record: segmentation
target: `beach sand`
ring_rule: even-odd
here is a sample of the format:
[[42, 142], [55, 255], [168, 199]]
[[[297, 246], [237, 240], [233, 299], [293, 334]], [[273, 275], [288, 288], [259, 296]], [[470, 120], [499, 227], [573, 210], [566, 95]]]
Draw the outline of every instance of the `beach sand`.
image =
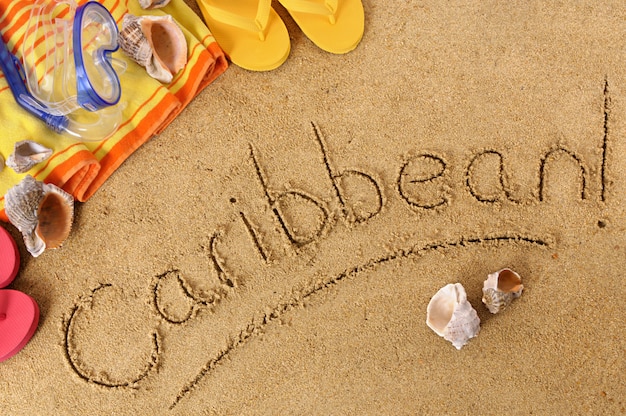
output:
[[[624, 270], [626, 266], [626, 11], [621, 2], [578, 1], [553, 4], [532, 1], [382, 2], [364, 0], [366, 34], [357, 49], [345, 55], [333, 55], [316, 48], [279, 4], [274, 5], [291, 35], [291, 56], [278, 70], [256, 73], [233, 66], [203, 91], [164, 132], [137, 150], [87, 203], [77, 203], [73, 231], [63, 247], [32, 259], [14, 227], [6, 226], [19, 243], [23, 266], [12, 286], [36, 298], [42, 316], [35, 336], [19, 354], [0, 365], [0, 407], [6, 415], [457, 415], [614, 415], [626, 413], [626, 330], [620, 308], [625, 307]], [[459, 351], [425, 324], [427, 303], [440, 287], [461, 282], [481, 320], [481, 332]], [[480, 301], [486, 275], [507, 266], [523, 278], [524, 294], [500, 314], [492, 315]]]

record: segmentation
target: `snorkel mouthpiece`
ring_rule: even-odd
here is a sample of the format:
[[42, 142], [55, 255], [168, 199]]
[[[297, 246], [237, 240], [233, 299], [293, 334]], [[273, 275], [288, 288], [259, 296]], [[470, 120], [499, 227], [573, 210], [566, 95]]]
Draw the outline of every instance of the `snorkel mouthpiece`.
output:
[[54, 115], [47, 113], [42, 112], [38, 117], [43, 120], [46, 125], [54, 131], [59, 134], [61, 134], [67, 130], [70, 124], [68, 116], [60, 116]]

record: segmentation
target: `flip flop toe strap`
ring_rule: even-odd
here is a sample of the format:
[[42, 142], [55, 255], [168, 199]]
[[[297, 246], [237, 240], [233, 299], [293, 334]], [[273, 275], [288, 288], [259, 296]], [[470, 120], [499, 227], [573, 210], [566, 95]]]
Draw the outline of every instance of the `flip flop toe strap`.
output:
[[324, 2], [307, 0], [280, 0], [280, 3], [287, 9], [294, 12], [308, 13], [328, 16], [331, 24], [335, 24], [335, 16], [338, 6], [338, 0], [324, 0]]
[[243, 29], [251, 32], [258, 33], [260, 40], [265, 41], [265, 32], [269, 19], [271, 7], [271, 0], [260, 0], [258, 3], [258, 7], [256, 15], [254, 19], [235, 13], [225, 10], [209, 4], [206, 5], [206, 9], [212, 18], [225, 24]]

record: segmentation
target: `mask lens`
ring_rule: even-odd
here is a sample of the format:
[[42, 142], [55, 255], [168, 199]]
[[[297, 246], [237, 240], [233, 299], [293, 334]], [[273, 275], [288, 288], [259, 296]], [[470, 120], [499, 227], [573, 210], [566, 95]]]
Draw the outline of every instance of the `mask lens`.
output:
[[78, 86], [78, 99], [81, 106], [93, 111], [106, 106], [114, 105], [119, 101], [121, 93], [119, 79], [110, 62], [110, 53], [118, 49], [117, 37], [118, 33], [116, 24], [109, 12], [101, 4], [94, 2], [89, 2], [77, 10], [76, 18], [74, 24], [74, 49]]
[[71, 32], [75, 8], [70, 3], [50, 2], [40, 1], [35, 2], [26, 26], [22, 48], [22, 56], [26, 81], [29, 89], [35, 98], [54, 111], [59, 114], [66, 114], [76, 109], [76, 102], [72, 99], [76, 94], [76, 85], [74, 75], [74, 62], [70, 46]]
[[[82, 34], [82, 43], [81, 47], [83, 52], [85, 70], [88, 78], [92, 86], [96, 91], [96, 93], [105, 99], [112, 100], [114, 96], [114, 88], [109, 78], [110, 74], [107, 72], [105, 63], [106, 57], [99, 53], [101, 47], [109, 45], [112, 37], [107, 26], [95, 20], [83, 25]], [[89, 56], [89, 60], [84, 58]]]

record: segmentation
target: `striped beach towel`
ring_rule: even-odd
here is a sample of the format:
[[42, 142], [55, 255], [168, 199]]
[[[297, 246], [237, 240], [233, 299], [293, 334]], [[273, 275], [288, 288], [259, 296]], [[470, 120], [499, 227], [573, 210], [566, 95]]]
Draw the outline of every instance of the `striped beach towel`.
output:
[[[15, 100], [5, 79], [0, 70], [0, 153], [5, 160], [13, 151], [15, 143], [22, 140], [34, 140], [54, 151], [51, 157], [22, 174], [18, 174], [6, 166], [0, 173], [0, 221], [8, 221], [4, 209], [4, 194], [27, 174], [43, 182], [55, 184], [71, 194], [79, 201], [87, 201], [114, 171], [141, 145], [164, 129], [196, 95], [227, 69], [227, 60], [204, 23], [182, 0], [173, 0], [165, 8], [149, 11], [141, 9], [137, 0], [99, 0], [111, 13], [120, 28], [124, 14], [143, 15], [170, 14], [184, 32], [188, 45], [188, 64], [167, 85], [151, 78], [143, 68], [130, 60], [119, 50], [112, 55], [116, 58], [127, 61], [127, 69], [120, 77], [122, 92], [121, 101], [126, 103], [121, 124], [115, 134], [100, 142], [80, 142], [68, 136], [56, 134], [41, 121], [20, 107]], [[25, 29], [33, 4], [32, 0], [0, 0], [0, 32], [10, 51], [20, 59]]]

